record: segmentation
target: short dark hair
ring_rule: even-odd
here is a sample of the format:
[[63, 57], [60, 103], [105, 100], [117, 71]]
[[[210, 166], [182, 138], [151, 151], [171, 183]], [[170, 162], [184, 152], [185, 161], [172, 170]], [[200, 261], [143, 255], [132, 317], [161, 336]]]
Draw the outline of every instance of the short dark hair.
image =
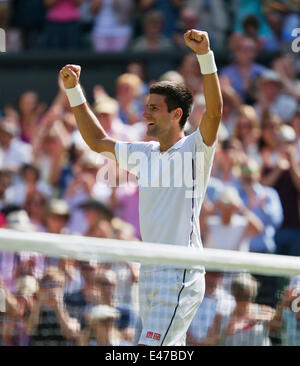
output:
[[156, 83], [151, 86], [149, 90], [150, 94], [156, 94], [165, 96], [165, 101], [168, 106], [168, 113], [177, 108], [182, 108], [183, 114], [180, 120], [180, 127], [183, 129], [188, 117], [190, 114], [193, 103], [193, 95], [191, 91], [182, 83], [167, 81], [162, 81]]

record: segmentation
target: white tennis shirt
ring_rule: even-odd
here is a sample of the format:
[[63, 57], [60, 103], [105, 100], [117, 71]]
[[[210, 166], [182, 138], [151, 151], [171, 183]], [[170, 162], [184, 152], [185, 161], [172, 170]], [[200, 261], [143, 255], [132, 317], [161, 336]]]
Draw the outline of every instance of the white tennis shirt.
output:
[[141, 237], [144, 242], [158, 243], [193, 247], [202, 249], [199, 220], [200, 211], [212, 166], [216, 143], [212, 146], [206, 146], [198, 129], [194, 133], [181, 139], [166, 151], [161, 154], [159, 143], [154, 141], [133, 143], [117, 142], [115, 146], [116, 157], [121, 168], [137, 176], [139, 189], [139, 213]]

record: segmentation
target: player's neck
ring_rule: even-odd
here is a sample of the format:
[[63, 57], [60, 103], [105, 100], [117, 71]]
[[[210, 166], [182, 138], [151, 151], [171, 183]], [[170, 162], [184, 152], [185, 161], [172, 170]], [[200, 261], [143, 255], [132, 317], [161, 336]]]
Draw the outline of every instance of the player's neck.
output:
[[165, 152], [166, 151], [184, 137], [184, 133], [182, 129], [180, 132], [171, 135], [169, 134], [166, 136], [161, 136], [159, 137], [160, 149], [161, 152]]

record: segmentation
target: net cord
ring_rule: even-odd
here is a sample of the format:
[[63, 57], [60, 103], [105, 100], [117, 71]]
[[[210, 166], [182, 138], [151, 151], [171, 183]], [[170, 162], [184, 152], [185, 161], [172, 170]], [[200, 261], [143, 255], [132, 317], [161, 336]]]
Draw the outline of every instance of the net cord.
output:
[[145, 264], [162, 266], [166, 265], [176, 268], [196, 268], [203, 265], [207, 270], [230, 271], [248, 271], [255, 274], [279, 276], [282, 275], [287, 276], [300, 275], [300, 258], [298, 257], [269, 254], [255, 253], [204, 248], [203, 250], [174, 245], [128, 241], [112, 239], [96, 238], [72, 235], [41, 233], [23, 232], [6, 229], [0, 229], [0, 251], [15, 252], [27, 251], [36, 252], [46, 256], [64, 258], [71, 258], [84, 261], [95, 260], [101, 262], [136, 262]]

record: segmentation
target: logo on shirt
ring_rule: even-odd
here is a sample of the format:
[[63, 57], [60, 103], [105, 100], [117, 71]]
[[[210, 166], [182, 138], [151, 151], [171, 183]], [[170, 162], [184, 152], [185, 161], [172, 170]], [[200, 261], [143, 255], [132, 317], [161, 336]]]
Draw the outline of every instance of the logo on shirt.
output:
[[153, 339], [159, 341], [161, 337], [161, 334], [152, 332], [153, 331], [148, 331], [146, 335], [146, 338]]

